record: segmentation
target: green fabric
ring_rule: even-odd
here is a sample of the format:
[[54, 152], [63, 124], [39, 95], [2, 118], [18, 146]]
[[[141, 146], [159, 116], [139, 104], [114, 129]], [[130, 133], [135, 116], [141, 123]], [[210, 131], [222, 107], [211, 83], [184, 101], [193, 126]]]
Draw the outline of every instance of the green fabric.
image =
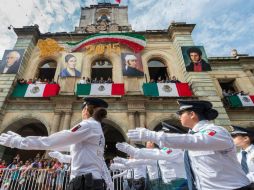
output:
[[88, 95], [90, 94], [91, 88], [91, 84], [77, 84], [77, 88], [76, 93], [77, 96]]
[[102, 36], [114, 36], [118, 35], [130, 37], [137, 38], [137, 39], [145, 41], [146, 40], [145, 37], [139, 34], [131, 33], [107, 33], [105, 34], [99, 34], [91, 35], [78, 42], [67, 42], [68, 45], [73, 46], [83, 42], [92, 38], [94, 38]]
[[228, 96], [227, 99], [228, 102], [231, 107], [242, 107], [243, 106], [241, 102], [241, 101], [238, 96], [234, 95], [235, 96]]
[[27, 89], [28, 88], [28, 84], [17, 84], [15, 87], [11, 96], [14, 97], [24, 97]]
[[161, 190], [162, 186], [160, 185], [162, 185], [159, 179], [155, 179], [153, 180], [149, 180], [147, 185], [147, 189], [150, 190]]
[[144, 82], [143, 87], [144, 96], [159, 96], [159, 93], [158, 88], [156, 83], [145, 83]]
[[167, 183], [163, 183], [162, 185], [162, 188], [160, 189], [165, 190], [188, 190], [188, 187], [187, 180], [182, 178], [180, 179], [172, 180], [171, 182], [166, 184]]

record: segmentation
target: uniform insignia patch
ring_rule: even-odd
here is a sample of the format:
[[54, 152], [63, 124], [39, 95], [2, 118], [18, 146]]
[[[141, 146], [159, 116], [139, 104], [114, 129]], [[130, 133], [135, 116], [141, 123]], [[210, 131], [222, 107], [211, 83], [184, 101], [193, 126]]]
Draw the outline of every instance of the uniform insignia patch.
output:
[[163, 151], [168, 154], [169, 154], [173, 151], [170, 149], [165, 147], [161, 149], [163, 150], [161, 151]]
[[73, 132], [77, 131], [81, 126], [82, 125], [78, 125], [73, 128], [70, 130]]
[[209, 130], [205, 130], [199, 131], [203, 134], [205, 134], [210, 136], [214, 136], [216, 133], [216, 131], [208, 129]]

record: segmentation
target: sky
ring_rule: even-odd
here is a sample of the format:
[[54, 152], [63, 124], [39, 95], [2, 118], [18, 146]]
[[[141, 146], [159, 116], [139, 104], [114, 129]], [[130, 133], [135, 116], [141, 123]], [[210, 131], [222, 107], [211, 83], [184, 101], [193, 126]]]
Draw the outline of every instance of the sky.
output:
[[[254, 56], [254, 0], [122, 0], [120, 5], [128, 5], [129, 21], [135, 31], [154, 30], [162, 30], [167, 29], [172, 21], [179, 22], [185, 22], [189, 24], [197, 24], [192, 34], [195, 45], [203, 45], [209, 58], [214, 57], [230, 56], [231, 49], [237, 49], [239, 54], [248, 54]], [[1, 0], [0, 13], [0, 61], [2, 58], [3, 54], [6, 49], [11, 49], [14, 47], [17, 37], [15, 33], [12, 29], [8, 30], [8, 26], [12, 26], [16, 28], [37, 24], [41, 33], [52, 32], [73, 32], [75, 27], [79, 25], [80, 11], [81, 7], [97, 4], [98, 0]], [[107, 2], [115, 3], [115, 0], [103, 0]]]

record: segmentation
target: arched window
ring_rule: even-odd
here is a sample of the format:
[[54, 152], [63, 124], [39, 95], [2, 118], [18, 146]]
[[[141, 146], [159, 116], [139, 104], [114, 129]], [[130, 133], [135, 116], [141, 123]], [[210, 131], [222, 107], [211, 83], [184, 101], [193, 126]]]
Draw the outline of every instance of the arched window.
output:
[[166, 80], [166, 77], [168, 77], [167, 68], [164, 63], [163, 64], [160, 60], [154, 59], [153, 59], [148, 62], [148, 68], [150, 77], [150, 81], [152, 79], [155, 81], [157, 81], [160, 76], [161, 80]]
[[48, 81], [52, 81], [54, 78], [56, 70], [57, 65], [56, 61], [52, 60], [49, 60], [45, 61], [39, 69], [38, 77], [36, 78], [41, 78], [39, 79], [43, 80], [47, 79]]
[[104, 79], [102, 80], [107, 81], [110, 77], [112, 80], [112, 68], [113, 68], [111, 63], [108, 60], [104, 59], [99, 59], [101, 60], [97, 60], [92, 63], [92, 67], [91, 78], [93, 82], [96, 79], [98, 82], [100, 79]]

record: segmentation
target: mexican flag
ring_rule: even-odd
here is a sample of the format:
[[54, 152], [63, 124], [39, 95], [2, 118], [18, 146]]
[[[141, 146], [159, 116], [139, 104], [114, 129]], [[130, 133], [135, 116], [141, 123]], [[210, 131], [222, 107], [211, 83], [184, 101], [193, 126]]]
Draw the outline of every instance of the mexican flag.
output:
[[242, 95], [244, 96], [240, 95], [232, 95], [234, 96], [230, 96], [226, 97], [226, 98], [228, 102], [231, 107], [250, 107], [254, 106], [254, 95]]
[[47, 97], [54, 96], [58, 95], [60, 88], [58, 84], [17, 84], [11, 96], [14, 97]]
[[145, 96], [162, 97], [181, 97], [187, 96], [185, 97], [192, 96], [192, 93], [188, 85], [188, 83], [144, 83], [143, 86], [143, 91]]
[[118, 83], [107, 83], [103, 84], [97, 83], [93, 83], [95, 84], [77, 84], [77, 88], [76, 93], [77, 96], [121, 96], [125, 94], [124, 88], [124, 84]]

